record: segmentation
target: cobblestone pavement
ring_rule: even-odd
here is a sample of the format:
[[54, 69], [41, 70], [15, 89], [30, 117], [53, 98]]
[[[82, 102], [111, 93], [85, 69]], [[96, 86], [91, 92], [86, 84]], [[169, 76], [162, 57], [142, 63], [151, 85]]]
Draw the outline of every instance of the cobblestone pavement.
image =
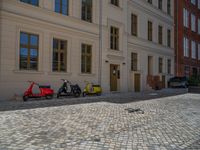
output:
[[119, 93], [109, 94], [105, 94], [99, 97], [100, 96], [94, 97], [95, 96], [89, 97], [85, 97], [75, 98], [71, 97], [58, 99], [48, 100], [31, 100], [27, 102], [23, 102], [20, 98], [17, 102], [16, 100], [10, 101], [1, 101], [0, 99], [0, 111], [16, 110], [25, 109], [39, 108], [48, 107], [52, 107], [66, 105], [71, 105], [89, 103], [104, 102], [108, 102], [120, 104], [128, 103], [138, 101], [146, 100], [164, 97], [170, 96], [183, 94], [187, 93], [187, 89], [165, 89], [157, 91], [152, 91], [137, 93]]
[[[102, 102], [91, 103], [72, 105], [67, 105], [51, 107], [18, 110], [2, 111], [0, 113], [0, 150], [21, 149], [25, 149], [29, 150], [33, 149], [60, 150], [65, 149], [96, 150], [169, 150], [177, 150], [200, 149], [200, 95], [196, 94], [183, 94], [183, 95], [161, 98], [150, 100], [126, 103], [122, 104], [118, 103]], [[135, 109], [139, 108], [143, 111], [129, 112], [128, 113], [127, 108]], [[126, 100], [126, 95], [120, 100]]]

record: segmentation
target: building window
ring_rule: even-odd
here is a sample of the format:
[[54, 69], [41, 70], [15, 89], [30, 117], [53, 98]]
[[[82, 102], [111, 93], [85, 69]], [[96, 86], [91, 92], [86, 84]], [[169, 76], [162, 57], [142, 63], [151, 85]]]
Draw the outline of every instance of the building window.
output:
[[196, 0], [191, 0], [191, 3], [194, 5], [196, 5]]
[[90, 22], [92, 22], [92, 0], [82, 0], [82, 20]]
[[119, 0], [111, 0], [111, 4], [115, 5], [115, 6], [119, 7]]
[[162, 9], [162, 0], [158, 0], [158, 7], [161, 11]]
[[198, 19], [198, 34], [200, 34], [200, 19]]
[[137, 61], [138, 56], [137, 53], [131, 53], [131, 71], [137, 71], [137, 67], [138, 59]]
[[163, 34], [162, 31], [163, 33], [163, 27], [159, 25], [158, 28], [158, 42], [159, 44], [163, 44], [163, 36], [162, 38]]
[[167, 11], [168, 15], [171, 15], [171, 0], [167, 0]]
[[22, 32], [20, 34], [20, 69], [23, 70], [38, 70], [38, 58], [39, 42], [39, 37], [38, 35]]
[[163, 58], [160, 57], [159, 60], [159, 67], [158, 70], [159, 68], [159, 73], [162, 73], [163, 71]]
[[167, 32], [167, 46], [170, 47], [171, 47], [171, 30], [168, 29]]
[[195, 32], [196, 32], [196, 18], [194, 14], [191, 14], [191, 30]]
[[189, 42], [188, 38], [184, 37], [183, 40], [183, 45], [184, 53], [184, 57], [189, 57]]
[[119, 29], [115, 27], [111, 26], [110, 31], [110, 48], [114, 50], [119, 50]]
[[196, 59], [196, 44], [193, 40], [191, 43], [192, 49], [192, 58], [195, 59]]
[[137, 36], [137, 15], [133, 14], [131, 16], [131, 32], [133, 36]]
[[19, 0], [22, 2], [30, 4], [35, 6], [39, 6], [39, 0]]
[[184, 26], [188, 28], [189, 26], [189, 14], [188, 10], [184, 8], [183, 11], [183, 22]]
[[153, 31], [153, 25], [151, 21], [148, 21], [148, 40], [151, 41], [152, 41], [153, 37], [153, 33], [152, 35]]
[[65, 15], [68, 15], [69, 1], [67, 0], [55, 0], [55, 12]]
[[84, 73], [90, 74], [92, 71], [92, 47], [91, 45], [83, 44], [82, 43], [82, 47], [81, 60], [81, 72]]
[[67, 41], [58, 39], [53, 39], [53, 63], [52, 70], [56, 72], [66, 72], [67, 68]]
[[152, 4], [152, 0], [148, 0], [148, 3]]
[[168, 59], [167, 61], [167, 65], [168, 67], [167, 66], [168, 74], [171, 74], [171, 59]]

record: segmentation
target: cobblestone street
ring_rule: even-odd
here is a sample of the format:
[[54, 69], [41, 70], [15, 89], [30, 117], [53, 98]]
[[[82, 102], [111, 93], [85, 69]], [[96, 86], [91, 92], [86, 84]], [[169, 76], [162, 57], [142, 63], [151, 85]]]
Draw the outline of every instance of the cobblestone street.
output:
[[[174, 96], [154, 99], [134, 102], [120, 103], [115, 103], [103, 101], [98, 102], [72, 105], [65, 105], [50, 107], [27, 109], [19, 109], [0, 112], [0, 150], [15, 149], [39, 149], [44, 150], [64, 149], [99, 150], [135, 150], [177, 150], [181, 149], [185, 150], [194, 149], [200, 149], [200, 95], [196, 94], [185, 94]], [[126, 110], [129, 108], [141, 110], [133, 112]], [[126, 100], [126, 96], [122, 99]]]

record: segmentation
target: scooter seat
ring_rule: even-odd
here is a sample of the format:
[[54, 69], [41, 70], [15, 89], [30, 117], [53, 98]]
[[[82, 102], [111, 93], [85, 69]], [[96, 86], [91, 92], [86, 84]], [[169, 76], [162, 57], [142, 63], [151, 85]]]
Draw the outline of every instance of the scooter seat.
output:
[[39, 88], [51, 88], [51, 86], [49, 85], [40, 85]]
[[100, 85], [93, 85], [93, 87], [100, 87]]

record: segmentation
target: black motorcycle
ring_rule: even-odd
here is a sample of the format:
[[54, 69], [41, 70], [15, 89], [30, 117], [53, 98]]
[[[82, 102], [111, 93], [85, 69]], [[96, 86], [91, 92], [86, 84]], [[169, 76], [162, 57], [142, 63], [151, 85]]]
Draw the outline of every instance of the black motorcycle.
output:
[[62, 96], [69, 96], [80, 97], [81, 93], [81, 89], [78, 84], [74, 85], [72, 85], [72, 83], [70, 81], [62, 79], [63, 83], [63, 84], [58, 91], [57, 95], [57, 99], [58, 98]]

